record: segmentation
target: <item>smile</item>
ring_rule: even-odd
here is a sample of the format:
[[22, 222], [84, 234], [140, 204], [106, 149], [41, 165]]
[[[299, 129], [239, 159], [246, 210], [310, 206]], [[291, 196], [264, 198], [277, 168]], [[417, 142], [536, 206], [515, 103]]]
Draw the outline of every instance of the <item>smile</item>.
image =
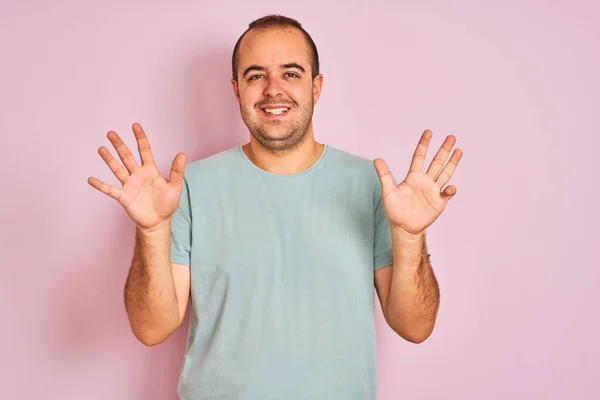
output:
[[286, 113], [287, 113], [290, 108], [285, 107], [282, 107], [278, 108], [262, 108], [263, 111], [268, 114], [273, 115], [282, 115]]

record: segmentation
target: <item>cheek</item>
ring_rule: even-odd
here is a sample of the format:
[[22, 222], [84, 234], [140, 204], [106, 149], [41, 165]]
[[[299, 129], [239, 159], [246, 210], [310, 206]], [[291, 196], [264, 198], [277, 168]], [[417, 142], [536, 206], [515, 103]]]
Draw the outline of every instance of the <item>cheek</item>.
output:
[[242, 108], [249, 110], [253, 109], [256, 102], [253, 98], [247, 95], [243, 96], [240, 96], [240, 103]]
[[301, 96], [299, 97], [301, 98], [303, 103], [307, 103], [307, 102], [311, 101], [314, 96], [313, 84], [309, 84], [311, 85], [304, 86], [299, 90], [298, 91], [297, 96]]
[[240, 101], [243, 107], [250, 109], [252, 108], [261, 100], [263, 91], [259, 87], [253, 85], [252, 87], [248, 87], [242, 92], [240, 92]]

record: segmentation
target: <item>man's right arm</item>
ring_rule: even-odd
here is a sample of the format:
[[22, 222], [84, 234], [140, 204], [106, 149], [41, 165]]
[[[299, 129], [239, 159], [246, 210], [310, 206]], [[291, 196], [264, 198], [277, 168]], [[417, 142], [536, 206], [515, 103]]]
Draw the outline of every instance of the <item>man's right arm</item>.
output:
[[[102, 181], [94, 177], [88, 177], [88, 183], [94, 188], [118, 201], [124, 208], [136, 227], [134, 256], [125, 285], [124, 294], [126, 311], [132, 331], [138, 340], [148, 346], [156, 345], [164, 341], [176, 330], [183, 320], [189, 298], [190, 286], [190, 266], [171, 263], [171, 222], [173, 215], [174, 227], [183, 233], [184, 238], [176, 241], [174, 248], [181, 250], [181, 241], [189, 238], [190, 222], [188, 193], [183, 180], [186, 158], [185, 153], [179, 153], [173, 160], [168, 181], [160, 172], [155, 162], [148, 138], [139, 123], [134, 123], [132, 127], [137, 142], [141, 165], [137, 163], [130, 150], [116, 132], [109, 130], [107, 137], [113, 145], [122, 163], [118, 162], [103, 145], [98, 150], [99, 154], [122, 185], [121, 188]], [[181, 205], [186, 210], [176, 212]], [[180, 254], [178, 260], [186, 261]], [[188, 243], [182, 247], [190, 247]]]
[[179, 327], [184, 317], [189, 299], [190, 285], [190, 267], [186, 265], [175, 264], [170, 261], [171, 232], [170, 226], [170, 218], [151, 230], [144, 230], [136, 227], [134, 256], [125, 285], [125, 306], [132, 331], [138, 340], [149, 347], [162, 343]]

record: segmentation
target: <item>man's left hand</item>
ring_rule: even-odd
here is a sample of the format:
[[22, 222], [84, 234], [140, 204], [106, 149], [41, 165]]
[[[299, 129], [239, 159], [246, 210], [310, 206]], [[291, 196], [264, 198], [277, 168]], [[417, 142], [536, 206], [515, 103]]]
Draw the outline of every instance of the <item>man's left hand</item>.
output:
[[445, 162], [456, 141], [456, 137], [448, 135], [426, 172], [422, 171], [427, 151], [432, 135], [431, 130], [425, 130], [422, 135], [414, 153], [408, 174], [404, 180], [396, 186], [386, 162], [381, 159], [374, 160], [374, 165], [381, 181], [384, 206], [385, 212], [392, 228], [399, 228], [412, 235], [420, 235], [439, 217], [452, 197], [456, 194], [456, 186], [450, 185], [443, 189], [453, 174], [462, 156], [462, 150], [455, 149], [448, 163]]

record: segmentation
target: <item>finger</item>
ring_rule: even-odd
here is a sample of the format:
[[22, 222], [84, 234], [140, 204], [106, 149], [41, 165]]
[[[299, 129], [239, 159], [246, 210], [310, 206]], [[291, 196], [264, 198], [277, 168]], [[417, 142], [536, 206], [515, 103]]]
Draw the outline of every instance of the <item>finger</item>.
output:
[[121, 190], [94, 177], [89, 177], [88, 182], [91, 186], [103, 193], [117, 200], [119, 200], [121, 194]]
[[462, 157], [463, 153], [461, 149], [455, 149], [450, 160], [442, 170], [439, 174], [436, 179], [436, 184], [441, 188], [448, 183]]
[[428, 169], [426, 174], [432, 178], [435, 179], [435, 178], [443, 167], [446, 162], [449, 153], [456, 142], [456, 137], [452, 135], [448, 135], [442, 145], [434, 157]]
[[98, 152], [102, 159], [103, 159], [110, 169], [120, 182], [120, 183], [124, 185], [128, 178], [129, 174], [125, 169], [110, 153], [106, 147], [103, 146], [99, 148]]
[[137, 163], [129, 149], [121, 139], [117, 133], [113, 131], [109, 131], [107, 135], [108, 138], [113, 145], [119, 156], [124, 165], [131, 174], [134, 171], [139, 168]]
[[170, 172], [169, 179], [169, 183], [174, 185], [179, 188], [181, 187], [183, 179], [184, 169], [185, 169], [186, 155], [183, 153], [178, 153], [172, 162], [172, 166]]
[[376, 170], [380, 180], [382, 189], [382, 196], [384, 197], [390, 192], [395, 189], [395, 184], [392, 175], [386, 162], [379, 158], [374, 160], [374, 166]]
[[134, 123], [132, 127], [135, 136], [137, 141], [138, 150], [140, 155], [140, 158], [142, 165], [154, 163], [154, 160], [149, 141], [143, 129], [139, 123]]
[[428, 147], [432, 137], [432, 131], [428, 129], [423, 132], [423, 133], [418, 143], [413, 156], [409, 170], [411, 172], [421, 172], [423, 168], [424, 163]]
[[456, 195], [457, 190], [455, 186], [454, 185], [450, 185], [444, 189], [441, 194], [442, 199], [447, 203], [448, 203], [448, 201]]

